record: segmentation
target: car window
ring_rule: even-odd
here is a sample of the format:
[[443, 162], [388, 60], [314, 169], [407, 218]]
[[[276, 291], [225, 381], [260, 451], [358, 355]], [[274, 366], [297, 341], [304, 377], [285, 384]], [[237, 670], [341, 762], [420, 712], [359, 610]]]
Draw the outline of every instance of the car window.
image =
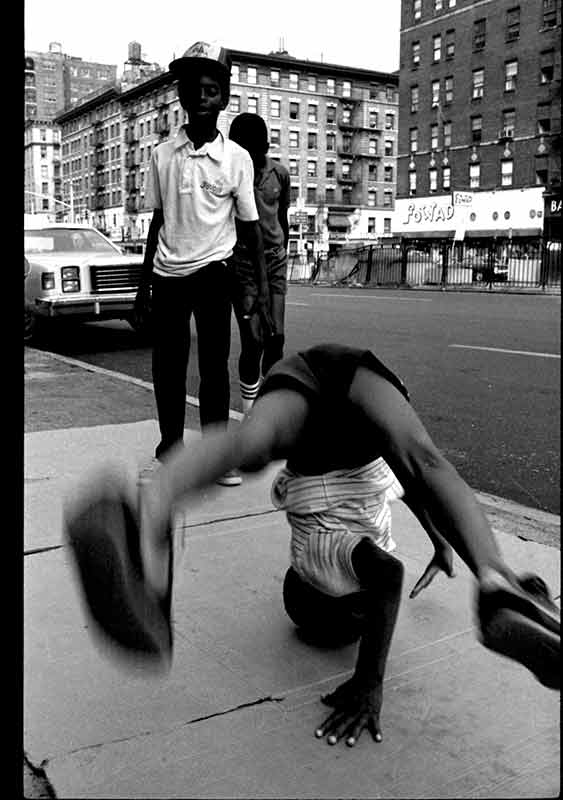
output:
[[105, 253], [115, 253], [120, 252], [94, 230], [86, 229], [53, 229], [25, 231], [25, 252], [38, 254], [51, 252], [86, 253], [100, 252]]

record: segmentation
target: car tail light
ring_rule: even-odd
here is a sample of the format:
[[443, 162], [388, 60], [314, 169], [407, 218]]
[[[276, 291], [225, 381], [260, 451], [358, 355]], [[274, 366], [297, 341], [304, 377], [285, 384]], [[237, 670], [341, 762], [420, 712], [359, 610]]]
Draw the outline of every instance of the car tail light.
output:
[[80, 292], [80, 284], [79, 267], [63, 267], [61, 270], [61, 278], [62, 290], [64, 293], [73, 292]]
[[53, 272], [44, 272], [41, 276], [41, 283], [42, 289], [46, 290], [55, 289], [55, 276]]

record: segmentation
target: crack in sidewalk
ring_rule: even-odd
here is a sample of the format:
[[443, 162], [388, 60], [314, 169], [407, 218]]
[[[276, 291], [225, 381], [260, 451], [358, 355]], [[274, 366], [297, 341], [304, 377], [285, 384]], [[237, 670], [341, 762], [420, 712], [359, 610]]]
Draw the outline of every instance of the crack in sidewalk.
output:
[[[278, 697], [271, 695], [244, 703], [221, 711], [215, 712], [188, 720], [169, 728], [158, 730], [147, 730], [136, 733], [132, 735], [95, 743], [88, 744], [67, 752], [64, 756], [74, 755], [88, 750], [97, 749], [110, 745], [123, 743], [144, 737], [156, 734], [169, 734], [179, 730], [187, 726], [218, 717], [234, 713], [243, 709], [255, 707], [267, 703], [281, 703], [286, 699], [285, 696]], [[52, 761], [60, 756], [54, 755], [42, 762], [42, 766], [45, 767]]]

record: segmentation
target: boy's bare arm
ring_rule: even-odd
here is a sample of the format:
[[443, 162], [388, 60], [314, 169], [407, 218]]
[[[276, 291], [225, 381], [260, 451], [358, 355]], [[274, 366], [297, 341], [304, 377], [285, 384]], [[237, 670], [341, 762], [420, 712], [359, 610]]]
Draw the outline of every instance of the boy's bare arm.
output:
[[163, 223], [164, 217], [162, 209], [155, 209], [150, 223], [147, 238], [143, 263], [141, 281], [141, 285], [150, 287], [152, 278], [153, 264], [158, 242], [158, 234]]
[[504, 563], [490, 527], [482, 510], [470, 488], [434, 444], [416, 413], [400, 392], [386, 379], [361, 366], [357, 371], [350, 389], [350, 400], [362, 410], [366, 419], [373, 427], [373, 435], [383, 456], [405, 489], [406, 496], [415, 496], [417, 512], [430, 521], [431, 525], [458, 553], [478, 579], [490, 567], [508, 576], [508, 568]]

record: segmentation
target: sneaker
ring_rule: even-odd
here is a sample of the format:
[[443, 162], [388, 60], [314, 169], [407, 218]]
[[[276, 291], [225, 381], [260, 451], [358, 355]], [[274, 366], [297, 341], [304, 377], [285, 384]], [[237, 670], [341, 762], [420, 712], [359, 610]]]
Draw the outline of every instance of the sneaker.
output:
[[223, 475], [217, 479], [216, 478], [216, 483], [223, 486], [237, 486], [242, 484], [242, 478], [238, 470], [233, 469], [228, 471]]
[[155, 457], [152, 457], [150, 461], [139, 471], [137, 479], [137, 485], [140, 486], [150, 481], [161, 466], [161, 461]]
[[546, 585], [537, 575], [526, 575], [518, 579], [517, 586], [513, 586], [499, 575], [485, 585], [480, 587], [478, 605], [482, 643], [485, 647], [520, 663], [531, 671], [542, 685], [554, 689], [560, 689], [560, 610], [551, 598]]
[[65, 538], [70, 551], [87, 611], [94, 624], [88, 628], [97, 638], [112, 643], [112, 653], [136, 664], [141, 662], [147, 667], [160, 670], [170, 668], [173, 642], [171, 621], [172, 557], [169, 562], [169, 588], [164, 598], [160, 599], [148, 588], [145, 580], [141, 553], [139, 525], [131, 502], [115, 477], [108, 474], [99, 481], [93, 493], [75, 507], [65, 518]]

